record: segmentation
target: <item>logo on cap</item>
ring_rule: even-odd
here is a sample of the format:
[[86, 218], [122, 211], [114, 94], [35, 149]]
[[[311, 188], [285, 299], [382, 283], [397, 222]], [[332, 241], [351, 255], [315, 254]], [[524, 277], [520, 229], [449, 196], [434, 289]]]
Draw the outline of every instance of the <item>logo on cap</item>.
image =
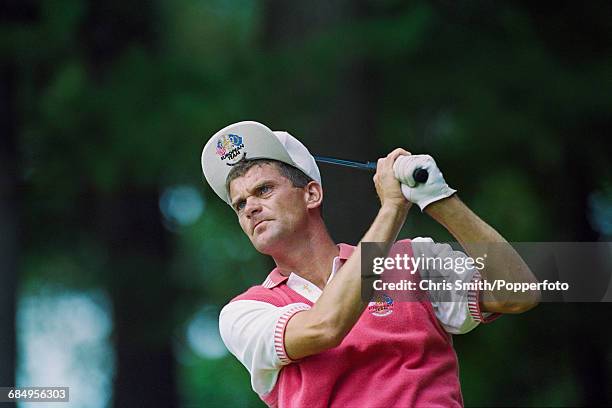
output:
[[392, 298], [384, 293], [380, 295], [376, 295], [368, 305], [367, 310], [373, 315], [379, 317], [383, 317], [389, 315], [393, 312], [394, 303]]
[[234, 134], [228, 134], [220, 137], [217, 142], [216, 149], [216, 154], [223, 160], [229, 159], [230, 160], [235, 158], [239, 156], [240, 152], [244, 147], [243, 141], [241, 136]]

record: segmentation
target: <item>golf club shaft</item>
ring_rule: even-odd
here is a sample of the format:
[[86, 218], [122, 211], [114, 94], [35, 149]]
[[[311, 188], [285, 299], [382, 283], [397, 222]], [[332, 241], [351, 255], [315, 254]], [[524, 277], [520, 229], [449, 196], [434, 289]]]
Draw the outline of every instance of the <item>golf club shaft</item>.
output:
[[342, 166], [355, 168], [368, 171], [375, 172], [376, 170], [376, 162], [360, 162], [329, 157], [321, 156], [314, 156], [315, 160], [318, 162], [332, 164]]
[[[315, 160], [318, 162], [348, 167], [375, 172], [376, 170], [376, 162], [360, 162], [329, 157], [323, 156], [314, 156]], [[414, 180], [418, 183], [425, 183], [428, 178], [428, 174], [427, 170], [420, 168], [414, 169], [413, 176]]]

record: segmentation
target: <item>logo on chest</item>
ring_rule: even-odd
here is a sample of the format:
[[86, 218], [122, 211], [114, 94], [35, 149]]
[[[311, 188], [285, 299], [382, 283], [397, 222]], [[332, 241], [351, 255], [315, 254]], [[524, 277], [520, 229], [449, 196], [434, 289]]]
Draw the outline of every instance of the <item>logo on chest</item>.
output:
[[393, 311], [394, 304], [393, 299], [389, 296], [385, 294], [378, 294], [373, 297], [371, 302], [368, 304], [367, 309], [373, 316], [382, 317], [390, 315]]

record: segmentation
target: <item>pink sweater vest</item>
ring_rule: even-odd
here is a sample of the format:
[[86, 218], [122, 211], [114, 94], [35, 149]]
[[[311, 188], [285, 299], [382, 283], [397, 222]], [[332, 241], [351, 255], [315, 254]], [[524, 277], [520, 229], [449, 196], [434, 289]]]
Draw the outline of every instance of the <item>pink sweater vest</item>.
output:
[[[458, 376], [458, 363], [452, 344], [452, 337], [440, 325], [428, 300], [421, 301], [399, 302], [388, 298], [383, 308], [367, 307], [358, 321], [339, 346], [284, 366], [272, 391], [261, 397], [266, 404], [272, 407], [460, 407], [463, 403]], [[276, 268], [271, 273], [263, 286], [255, 286], [233, 300], [258, 300], [281, 307], [294, 303], [303, 303], [313, 306], [311, 302], [285, 285], [286, 278]], [[412, 250], [408, 239], [394, 245], [391, 253], [407, 253], [412, 257]], [[340, 243], [340, 259], [347, 259], [355, 248]], [[284, 348], [281, 340], [280, 356], [283, 360]], [[418, 272], [412, 278], [418, 280]]]

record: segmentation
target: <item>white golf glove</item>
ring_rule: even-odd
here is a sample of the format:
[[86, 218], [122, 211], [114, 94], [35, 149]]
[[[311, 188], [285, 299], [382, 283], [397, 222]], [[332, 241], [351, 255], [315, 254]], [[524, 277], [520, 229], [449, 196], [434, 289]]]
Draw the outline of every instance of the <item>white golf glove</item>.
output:
[[[448, 186], [443, 177], [442, 173], [438, 168], [433, 158], [428, 155], [411, 155], [409, 156], [401, 156], [396, 159], [393, 166], [395, 177], [401, 182], [401, 189], [403, 194], [407, 200], [418, 205], [422, 212], [426, 206], [434, 202], [450, 196], [457, 191]], [[428, 177], [426, 183], [417, 183], [413, 178], [414, 171], [419, 168], [423, 169], [428, 171]]]

